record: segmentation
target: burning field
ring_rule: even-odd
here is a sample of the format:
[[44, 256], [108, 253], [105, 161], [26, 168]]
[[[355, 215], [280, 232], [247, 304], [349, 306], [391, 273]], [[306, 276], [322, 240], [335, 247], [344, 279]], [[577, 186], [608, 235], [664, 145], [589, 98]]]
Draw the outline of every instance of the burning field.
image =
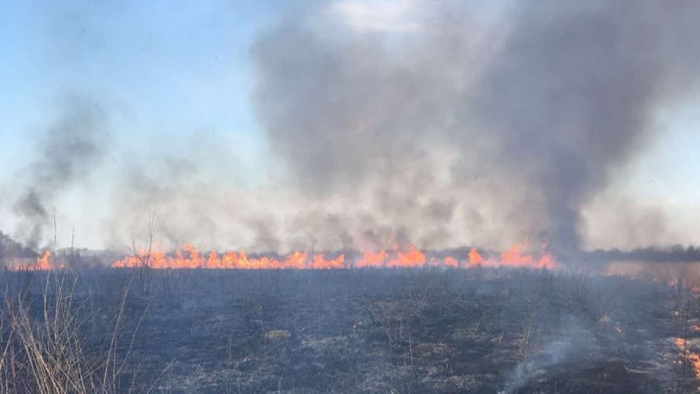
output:
[[16, 2], [0, 7], [0, 80], [9, 84], [0, 91], [0, 246], [0, 393], [478, 393], [509, 394], [700, 393], [700, 247], [700, 169], [697, 108], [700, 101], [700, 0], [352, 0], [256, 1], [204, 0], [177, 2], [111, 1]]
[[[695, 285], [700, 268], [692, 263], [589, 263], [588, 269], [560, 263], [543, 249], [532, 255], [524, 243], [500, 254], [468, 249], [450, 253], [421, 251], [411, 245], [389, 251], [334, 254], [296, 252], [285, 256], [247, 256], [244, 252], [202, 253], [190, 246], [174, 252], [143, 251], [121, 258], [68, 250], [44, 255], [20, 265], [6, 265], [2, 283], [6, 295], [2, 326], [1, 384], [7, 392], [33, 392], [42, 384], [85, 385], [96, 390], [147, 392], [350, 392], [599, 393], [664, 393], [693, 392], [700, 387], [700, 290]], [[69, 362], [71, 367], [43, 371], [41, 362]], [[46, 382], [33, 376], [38, 372], [46, 374]]]

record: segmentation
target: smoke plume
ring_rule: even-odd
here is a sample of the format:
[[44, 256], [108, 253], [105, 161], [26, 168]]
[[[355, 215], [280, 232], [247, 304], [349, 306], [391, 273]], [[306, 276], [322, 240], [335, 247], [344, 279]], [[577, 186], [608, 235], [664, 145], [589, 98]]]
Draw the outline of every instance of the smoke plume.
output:
[[[260, 36], [252, 51], [257, 73], [256, 107], [274, 150], [284, 159], [302, 191], [321, 206], [340, 197], [359, 202], [364, 192], [372, 195], [364, 214], [390, 216], [396, 227], [409, 226], [408, 231], [418, 232], [410, 218], [431, 216], [442, 223], [460, 219], [476, 231], [501, 235], [506, 226], [518, 228], [518, 234], [536, 236], [560, 250], [579, 250], [582, 208], [608, 183], [612, 169], [630, 160], [654, 132], [656, 111], [687, 93], [697, 79], [700, 56], [700, 2], [688, 0], [672, 1], [601, 0], [597, 1], [521, 1], [495, 22], [480, 18], [469, 2], [405, 2], [400, 30], [379, 22], [360, 28], [351, 19], [363, 1], [315, 2], [300, 16], [284, 20]], [[442, 236], [441, 228], [433, 228], [433, 236]]]
[[37, 137], [34, 155], [35, 159], [21, 174], [24, 188], [12, 207], [20, 220], [20, 235], [30, 247], [36, 248], [40, 242], [45, 242], [45, 231], [51, 226], [52, 204], [63, 192], [87, 177], [97, 166], [103, 158], [106, 138], [106, 114], [97, 102], [86, 97], [70, 97], [64, 104], [61, 115]]

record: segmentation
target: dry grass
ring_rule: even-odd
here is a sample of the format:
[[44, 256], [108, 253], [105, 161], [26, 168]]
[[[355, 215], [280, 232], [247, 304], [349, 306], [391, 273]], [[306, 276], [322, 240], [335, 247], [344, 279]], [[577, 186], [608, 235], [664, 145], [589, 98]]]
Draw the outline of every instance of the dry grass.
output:
[[30, 284], [35, 276], [43, 279], [41, 292], [38, 296], [22, 286], [26, 285], [12, 286], [6, 282], [4, 304], [0, 321], [0, 391], [8, 393], [108, 393], [130, 391], [119, 381], [129, 360], [138, 328], [131, 333], [126, 351], [119, 353], [120, 341], [124, 335], [123, 325], [127, 300], [132, 279], [123, 287], [111, 328], [105, 334], [108, 338], [103, 346], [86, 346], [88, 323], [95, 320], [94, 311], [76, 303], [76, 291], [79, 279], [78, 272], [69, 269], [39, 274], [27, 272], [22, 276], [12, 276]]

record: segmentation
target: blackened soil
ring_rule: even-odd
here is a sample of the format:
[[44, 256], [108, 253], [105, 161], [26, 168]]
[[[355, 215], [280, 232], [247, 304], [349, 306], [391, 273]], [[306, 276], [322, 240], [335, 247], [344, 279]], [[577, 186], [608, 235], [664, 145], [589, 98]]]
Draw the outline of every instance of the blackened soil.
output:
[[[302, 393], [501, 393], [662, 393], [690, 389], [698, 385], [691, 368], [682, 361], [670, 338], [688, 334], [687, 326], [698, 313], [691, 292], [666, 285], [619, 278], [511, 270], [385, 270], [301, 271], [156, 271], [106, 270], [82, 273], [77, 292], [86, 346], [105, 347], [117, 327], [118, 359], [125, 361], [119, 377], [122, 390], [181, 393], [258, 393], [279, 392]], [[119, 299], [128, 289], [124, 316], [118, 324]]]

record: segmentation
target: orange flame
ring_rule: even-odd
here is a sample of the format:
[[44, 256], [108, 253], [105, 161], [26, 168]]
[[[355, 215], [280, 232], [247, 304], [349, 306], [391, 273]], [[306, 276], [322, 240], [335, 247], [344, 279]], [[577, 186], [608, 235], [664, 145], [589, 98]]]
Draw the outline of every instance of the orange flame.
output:
[[469, 253], [469, 261], [468, 266], [470, 267], [474, 267], [479, 266], [482, 264], [483, 260], [482, 256], [480, 255], [476, 249], [477, 248], [471, 248], [470, 252]]
[[51, 252], [47, 249], [42, 256], [43, 257], [38, 258], [36, 264], [30, 269], [37, 270], [46, 270], [51, 269], [52, 265], [50, 260], [51, 256]]
[[182, 251], [176, 251], [174, 257], [157, 250], [149, 252], [141, 250], [135, 254], [112, 263], [112, 268], [129, 268], [146, 267], [156, 269], [197, 269], [201, 268], [208, 269], [335, 269], [344, 268], [344, 254], [332, 259], [327, 259], [321, 254], [314, 255], [311, 261], [308, 261], [308, 254], [304, 252], [295, 252], [288, 255], [284, 260], [280, 260], [268, 257], [254, 258], [248, 257], [245, 251], [237, 252], [231, 251], [225, 253], [221, 256], [213, 251], [208, 254], [206, 258], [192, 245], [184, 245]]
[[459, 267], [459, 264], [458, 260], [452, 257], [446, 257], [444, 261], [444, 264], [446, 267], [457, 268]]
[[693, 368], [694, 373], [696, 377], [700, 377], [700, 355], [690, 350], [688, 346], [687, 341], [681, 338], [674, 338], [674, 345], [680, 350], [682, 355], [684, 359], [690, 362]]
[[547, 252], [547, 244], [541, 244], [541, 253], [538, 260], [533, 255], [527, 254], [523, 254], [523, 250], [527, 248], [527, 241], [522, 243], [514, 245], [508, 250], [502, 253], [499, 260], [490, 259], [484, 260], [481, 257], [473, 248], [470, 254], [470, 263], [472, 259], [472, 252], [474, 252], [473, 258], [477, 265], [481, 265], [492, 268], [503, 267], [539, 269], [556, 269], [560, 268], [560, 264], [554, 260], [554, 256]]
[[407, 268], [420, 267], [425, 265], [426, 259], [425, 254], [416, 248], [414, 245], [410, 244], [408, 247], [408, 251], [404, 253], [397, 246], [395, 249], [396, 254], [396, 258], [389, 260], [386, 264], [386, 268]]
[[58, 262], [52, 262], [51, 258], [52, 254], [50, 250], [45, 250], [41, 257], [35, 258], [37, 259], [29, 263], [25, 262], [19, 262], [12, 264], [6, 267], [12, 271], [47, 271], [53, 269], [65, 269], [65, 264]]
[[387, 255], [386, 251], [382, 250], [380, 252], [376, 253], [369, 251], [364, 252], [363, 256], [364, 258], [356, 262], [354, 266], [357, 268], [372, 267], [377, 268], [382, 267], [384, 261]]
[[[249, 257], [245, 251], [229, 251], [222, 254], [214, 251], [202, 253], [192, 245], [188, 244], [170, 254], [156, 248], [149, 251], [140, 249], [134, 254], [115, 261], [110, 266], [114, 268], [134, 268], [145, 267], [155, 269], [309, 269], [316, 270], [358, 268], [418, 268], [422, 267], [471, 268], [479, 266], [545, 269], [555, 269], [560, 266], [544, 248], [539, 258], [523, 253], [526, 243], [516, 245], [500, 255], [499, 259], [490, 258], [485, 260], [475, 247], [470, 250], [466, 261], [461, 261], [453, 256], [427, 259], [425, 253], [410, 243], [404, 247], [396, 246], [391, 250], [367, 251], [363, 252], [360, 258], [353, 261], [347, 261], [343, 253], [331, 258], [322, 253], [310, 254], [298, 251], [291, 253], [282, 258], [266, 257]], [[18, 264], [10, 266], [10, 270], [45, 270], [66, 268], [64, 263], [52, 262], [51, 252], [47, 250], [40, 258], [30, 264]]]
[[[191, 245], [186, 245], [172, 256], [159, 251], [139, 251], [133, 256], [129, 256], [115, 262], [111, 266], [115, 268], [132, 268], [145, 266], [156, 269], [195, 269], [199, 268], [212, 269], [333, 269], [356, 268], [417, 268], [425, 266], [459, 268], [461, 263], [456, 257], [448, 256], [441, 260], [436, 258], [426, 260], [426, 254], [410, 243], [403, 249], [397, 246], [392, 250], [365, 251], [359, 259], [348, 263], [343, 254], [331, 259], [326, 258], [323, 254], [316, 254], [311, 257], [305, 252], [294, 252], [281, 259], [266, 257], [254, 258], [248, 257], [244, 251], [238, 252], [231, 251], [220, 255], [212, 251], [206, 257]], [[520, 244], [501, 254], [499, 260], [484, 260], [476, 249], [471, 249], [467, 260], [463, 266], [467, 269], [483, 264], [490, 267], [516, 267], [542, 269], [555, 269], [559, 267], [552, 256], [544, 250], [539, 258], [521, 253], [526, 244]]]

